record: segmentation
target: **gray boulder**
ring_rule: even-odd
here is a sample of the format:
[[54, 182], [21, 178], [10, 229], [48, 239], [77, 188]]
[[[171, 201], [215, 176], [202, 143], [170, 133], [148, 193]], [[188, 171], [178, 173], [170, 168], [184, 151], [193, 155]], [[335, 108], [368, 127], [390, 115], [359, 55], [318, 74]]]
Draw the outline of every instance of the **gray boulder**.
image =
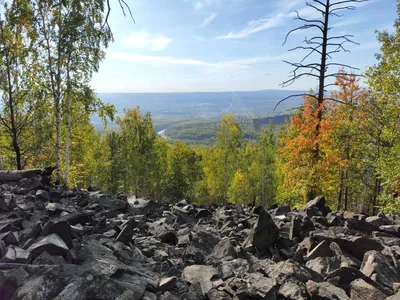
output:
[[333, 284], [326, 282], [317, 283], [317, 282], [310, 280], [306, 282], [307, 289], [312, 300], [333, 300], [331, 299], [340, 300], [350, 300], [345, 291], [342, 289], [333, 285]]
[[399, 273], [392, 263], [389, 258], [380, 253], [376, 251], [369, 251], [365, 253], [363, 262], [360, 269], [364, 274], [380, 284], [384, 285], [389, 288], [392, 288], [393, 283], [400, 282], [400, 275]]
[[39, 241], [30, 246], [28, 250], [29, 252], [30, 250], [32, 258], [35, 258], [43, 252], [47, 252], [51, 255], [64, 255], [69, 249], [68, 247], [62, 239], [56, 234], [50, 234]]
[[279, 230], [273, 221], [273, 220], [267, 211], [263, 209], [260, 214], [257, 220], [256, 224], [254, 224], [249, 235], [243, 244], [243, 247], [247, 249], [253, 248], [255, 250], [259, 252], [264, 252], [268, 251], [270, 246], [275, 243], [279, 235]]
[[373, 286], [369, 284], [362, 279], [357, 279], [352, 282], [350, 286], [350, 295], [352, 300], [384, 300], [388, 297], [387, 296], [379, 290]]

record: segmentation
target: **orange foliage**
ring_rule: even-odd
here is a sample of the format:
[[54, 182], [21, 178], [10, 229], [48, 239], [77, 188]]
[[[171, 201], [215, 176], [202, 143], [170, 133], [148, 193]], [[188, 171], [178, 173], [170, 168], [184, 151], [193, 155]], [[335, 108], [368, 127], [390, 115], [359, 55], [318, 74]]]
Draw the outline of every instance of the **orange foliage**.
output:
[[298, 195], [307, 201], [307, 194], [310, 190], [327, 195], [336, 188], [336, 179], [339, 167], [345, 164], [333, 145], [333, 140], [332, 133], [335, 127], [330, 118], [324, 117], [320, 121], [319, 117], [321, 110], [323, 116], [326, 116], [329, 107], [326, 99], [320, 106], [314, 97], [304, 96], [303, 110], [290, 118], [286, 134], [281, 141], [280, 153], [284, 161], [284, 185], [286, 189], [296, 190]]

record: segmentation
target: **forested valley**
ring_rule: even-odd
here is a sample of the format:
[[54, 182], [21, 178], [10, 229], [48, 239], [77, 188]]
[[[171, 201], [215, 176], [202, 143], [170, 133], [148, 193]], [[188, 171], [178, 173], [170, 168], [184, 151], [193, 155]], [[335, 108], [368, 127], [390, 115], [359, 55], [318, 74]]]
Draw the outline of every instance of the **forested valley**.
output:
[[[150, 113], [141, 111], [139, 107], [124, 110], [124, 116], [115, 118], [115, 107], [99, 100], [89, 83], [106, 54], [104, 50], [114, 38], [106, 19], [107, 9], [105, 1], [69, 0], [56, 4], [52, 1], [36, 0], [2, 1], [0, 28], [0, 168], [4, 170], [37, 168], [56, 165], [55, 182], [70, 187], [85, 187], [94, 186], [111, 193], [125, 192], [163, 202], [177, 202], [183, 199], [199, 204], [221, 204], [228, 203], [270, 206], [279, 203], [299, 208], [316, 195], [324, 195], [332, 208], [368, 213], [385, 212], [400, 212], [400, 205], [397, 195], [400, 184], [400, 17], [394, 21], [393, 33], [377, 30], [377, 38], [381, 46], [380, 53], [376, 54], [377, 63], [369, 68], [362, 78], [346, 70], [345, 66], [335, 65], [335, 87], [332, 92], [318, 93], [312, 90], [303, 96], [303, 106], [292, 112], [286, 123], [277, 130], [273, 124], [256, 135], [245, 135], [245, 129], [234, 115], [223, 116], [212, 146], [195, 147], [176, 140], [171, 144], [156, 133]], [[104, 121], [104, 133], [97, 133], [89, 118], [97, 113]], [[106, 128], [109, 121], [116, 121], [117, 127], [114, 131]]]

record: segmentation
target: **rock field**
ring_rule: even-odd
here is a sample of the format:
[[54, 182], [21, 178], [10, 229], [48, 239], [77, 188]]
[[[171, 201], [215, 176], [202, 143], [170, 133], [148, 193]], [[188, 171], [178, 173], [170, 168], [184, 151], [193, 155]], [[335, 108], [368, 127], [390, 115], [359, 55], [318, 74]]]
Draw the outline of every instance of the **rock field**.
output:
[[22, 179], [15, 183], [0, 183], [0, 299], [34, 300], [39, 299], [71, 300], [100, 299], [108, 300], [203, 299], [217, 300], [244, 299], [315, 299], [400, 300], [400, 218], [386, 215], [370, 216], [348, 212], [330, 212], [323, 197], [316, 198], [298, 211], [291, 211], [289, 207], [278, 207], [268, 210], [259, 207], [227, 205], [223, 206], [197, 207], [182, 201], [174, 205], [158, 203], [147, 199], [128, 200], [128, 195], [111, 196], [93, 188], [86, 190], [73, 189], [69, 190], [47, 184], [37, 177]]

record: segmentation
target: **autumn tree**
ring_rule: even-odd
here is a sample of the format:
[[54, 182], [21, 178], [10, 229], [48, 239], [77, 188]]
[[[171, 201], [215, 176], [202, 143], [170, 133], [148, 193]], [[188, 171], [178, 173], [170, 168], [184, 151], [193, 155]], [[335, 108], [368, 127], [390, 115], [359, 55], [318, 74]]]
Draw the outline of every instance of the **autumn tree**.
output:
[[375, 175], [374, 195], [372, 196], [371, 201], [374, 208], [378, 205], [378, 201], [380, 198], [384, 209], [388, 211], [400, 211], [400, 207], [397, 200], [391, 195], [400, 189], [400, 179], [398, 170], [400, 170], [399, 156], [400, 150], [400, 104], [399, 100], [400, 88], [400, 62], [399, 58], [400, 44], [400, 2], [397, 8], [399, 17], [394, 21], [394, 32], [390, 33], [386, 30], [377, 33], [377, 38], [381, 45], [381, 53], [376, 54], [377, 64], [369, 68], [367, 72], [368, 82], [369, 86], [373, 89], [373, 94], [371, 98], [371, 105], [368, 112], [376, 116], [374, 123], [370, 128], [374, 134], [375, 143], [379, 148], [377, 167], [377, 171]]
[[[109, 30], [102, 26], [104, 21], [104, 6], [100, 5], [98, 1], [94, 0], [81, 1], [75, 0], [62, 1], [62, 5], [54, 5], [53, 1], [47, 0], [36, 0], [33, 5], [37, 13], [35, 20], [35, 25], [40, 38], [46, 77], [46, 84], [54, 102], [55, 129], [56, 133], [55, 142], [56, 176], [56, 183], [61, 181], [60, 155], [61, 145], [61, 132], [63, 111], [66, 115], [67, 129], [70, 125], [70, 119], [71, 95], [74, 90], [83, 88], [87, 89], [92, 73], [98, 71], [99, 63], [105, 56], [102, 47], [106, 47], [111, 38]], [[66, 137], [66, 163], [67, 169], [66, 174], [68, 174], [69, 148], [69, 128]], [[65, 184], [69, 184], [67, 175]], [[63, 109], [64, 100], [66, 103]]]
[[[290, 51], [301, 50], [307, 53], [300, 62], [295, 62], [284, 61], [294, 68], [288, 80], [284, 81], [282, 86], [285, 87], [289, 86], [296, 81], [305, 77], [315, 78], [318, 82], [318, 86], [315, 92], [306, 94], [307, 97], [315, 99], [318, 107], [316, 110], [317, 114], [315, 125], [316, 142], [311, 159], [313, 160], [313, 164], [319, 164], [321, 160], [319, 140], [318, 136], [322, 130], [323, 108], [325, 100], [340, 101], [339, 99], [330, 98], [326, 94], [327, 88], [336, 85], [328, 80], [334, 79], [340, 74], [336, 71], [332, 72], [328, 71], [332, 68], [342, 67], [347, 69], [358, 70], [357, 68], [341, 63], [330, 61], [335, 53], [344, 52], [349, 52], [345, 47], [346, 42], [356, 44], [352, 39], [353, 35], [339, 35], [331, 34], [331, 26], [330, 22], [332, 17], [341, 17], [340, 13], [346, 10], [355, 10], [354, 4], [369, 1], [367, 0], [326, 0], [322, 1], [318, 0], [313, 0], [306, 3], [306, 6], [320, 14], [321, 18], [312, 19], [304, 18], [296, 11], [297, 16], [295, 19], [302, 21], [303, 25], [289, 31], [285, 38], [284, 45], [287, 41], [289, 35], [297, 31], [313, 29], [319, 33], [311, 38], [305, 38], [304, 42], [305, 46], [298, 46], [289, 50]], [[316, 196], [317, 187], [313, 184], [309, 185], [310, 190], [308, 194], [310, 200]], [[293, 97], [304, 96], [301, 94], [289, 96], [278, 102], [277, 106], [281, 103]]]
[[0, 130], [10, 137], [11, 149], [15, 156], [15, 165], [19, 171], [27, 164], [33, 149], [33, 145], [27, 143], [27, 133], [34, 125], [42, 115], [42, 111], [45, 106], [42, 102], [44, 101], [44, 96], [41, 90], [39, 73], [41, 67], [38, 61], [38, 54], [37, 50], [38, 42], [37, 35], [33, 26], [34, 11], [29, 1], [13, 1], [10, 3], [7, 2], [1, 5], [5, 12], [0, 18], [0, 91], [2, 100], [0, 118]]
[[360, 164], [365, 156], [365, 134], [360, 126], [364, 121], [362, 111], [364, 106], [368, 103], [369, 93], [365, 88], [361, 88], [358, 78], [352, 74], [348, 75], [343, 72], [336, 77], [337, 90], [331, 93], [331, 98], [340, 99], [340, 102], [332, 103], [330, 106], [327, 118], [334, 128], [332, 134], [334, 142], [333, 146], [337, 148], [337, 152], [344, 164], [340, 172], [340, 179], [337, 200], [337, 210], [343, 209], [346, 210], [352, 207], [355, 209], [354, 205], [361, 200], [360, 193], [363, 185], [361, 178], [363, 175], [361, 172]]
[[[279, 143], [280, 147], [279, 160], [279, 167], [280, 179], [278, 201], [294, 205], [303, 203], [311, 197], [310, 192], [315, 193], [323, 193], [330, 200], [338, 188], [337, 183], [337, 178], [341, 166], [344, 162], [339, 156], [336, 149], [332, 146], [333, 142], [332, 134], [334, 127], [328, 120], [319, 120], [320, 110], [327, 111], [327, 100], [320, 106], [314, 97], [304, 96], [303, 109], [291, 117], [282, 134]], [[320, 163], [315, 163], [314, 157], [317, 146], [319, 149], [319, 154], [321, 157]], [[317, 128], [316, 123], [320, 123], [319, 134], [316, 133]], [[299, 198], [304, 201], [299, 203]]]

